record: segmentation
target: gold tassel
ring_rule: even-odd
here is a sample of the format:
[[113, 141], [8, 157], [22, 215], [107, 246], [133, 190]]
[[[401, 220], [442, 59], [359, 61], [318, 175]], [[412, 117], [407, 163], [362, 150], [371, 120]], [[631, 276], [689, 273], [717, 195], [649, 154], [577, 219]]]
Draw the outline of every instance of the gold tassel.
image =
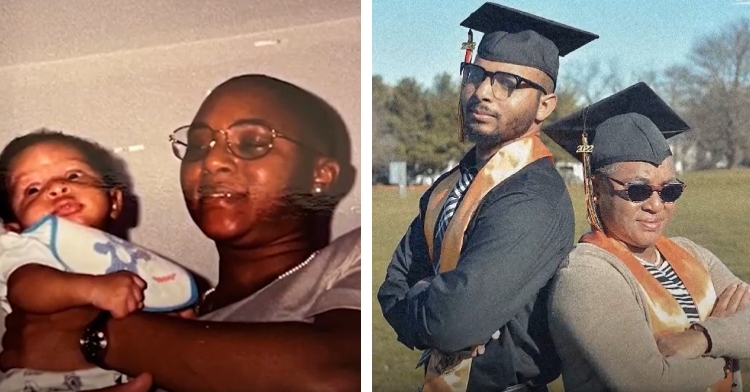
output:
[[583, 183], [584, 187], [584, 194], [588, 221], [592, 230], [604, 231], [597, 212], [594, 200], [594, 194], [592, 178], [592, 173], [590, 159], [590, 154], [592, 153], [594, 146], [589, 144], [587, 138], [586, 123], [588, 111], [587, 107], [583, 114], [583, 127], [581, 139], [581, 144], [576, 148], [576, 153], [582, 154], [583, 171], [584, 179]]
[[462, 106], [460, 99], [459, 98], [458, 109], [458, 132], [459, 140], [462, 144], [465, 140], [465, 138], [463, 130], [464, 122]]

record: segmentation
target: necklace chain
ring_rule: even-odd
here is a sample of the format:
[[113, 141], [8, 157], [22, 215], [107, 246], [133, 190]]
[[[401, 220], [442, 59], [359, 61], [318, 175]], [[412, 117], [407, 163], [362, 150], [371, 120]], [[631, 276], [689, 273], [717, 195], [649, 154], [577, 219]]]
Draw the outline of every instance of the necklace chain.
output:
[[654, 252], [656, 253], [655, 261], [652, 263], [637, 255], [633, 254], [634, 257], [643, 263], [650, 265], [657, 266], [659, 266], [661, 262], [661, 255], [659, 251], [658, 250]]
[[[303, 261], [294, 267], [279, 275], [271, 282], [267, 285], [257, 291], [259, 291], [269, 286], [275, 282], [279, 281], [286, 278], [300, 270], [310, 263], [314, 258], [318, 255], [319, 251], [316, 251], [311, 254]], [[205, 292], [201, 297], [194, 309], [196, 314], [201, 315], [201, 311], [209, 295], [215, 292], [216, 288], [212, 287]], [[205, 314], [211, 311], [213, 307], [209, 307], [205, 309]]]

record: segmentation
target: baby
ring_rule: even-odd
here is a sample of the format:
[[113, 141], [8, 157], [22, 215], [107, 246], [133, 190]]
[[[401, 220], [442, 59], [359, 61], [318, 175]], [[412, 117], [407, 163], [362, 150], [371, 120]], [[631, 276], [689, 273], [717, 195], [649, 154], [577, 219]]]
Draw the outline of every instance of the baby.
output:
[[[86, 140], [56, 132], [42, 130], [14, 139], [0, 154], [0, 216], [8, 232], [0, 235], [0, 304], [5, 312], [17, 310], [33, 313], [52, 313], [75, 307], [91, 305], [111, 313], [112, 317], [121, 318], [135, 311], [180, 312], [185, 316], [198, 297], [195, 281], [186, 270], [154, 253], [111, 235], [113, 224], [123, 210], [123, 185], [118, 181], [116, 160], [107, 150]], [[51, 373], [25, 369], [15, 369], [8, 372], [0, 382], [0, 392], [41, 391], [72, 391], [98, 389], [124, 381], [125, 375], [97, 368], [70, 372]]]

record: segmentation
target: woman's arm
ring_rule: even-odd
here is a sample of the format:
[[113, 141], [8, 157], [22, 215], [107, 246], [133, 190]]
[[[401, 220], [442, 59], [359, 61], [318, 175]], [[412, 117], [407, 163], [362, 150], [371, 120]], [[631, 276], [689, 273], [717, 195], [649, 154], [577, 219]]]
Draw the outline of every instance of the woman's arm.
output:
[[[727, 317], [710, 317], [700, 323], [706, 329], [711, 340], [711, 350], [708, 355], [718, 357], [722, 356], [741, 359], [750, 358], [750, 340], [746, 339], [750, 332], [750, 307], [746, 307]], [[708, 268], [717, 295], [723, 293], [730, 285], [744, 282], [734, 274], [710, 251], [684, 238], [675, 238], [674, 242], [686, 248], [697, 258], [705, 263]]]
[[265, 323], [255, 324], [204, 322], [147, 314], [135, 314], [124, 319], [110, 321], [108, 326], [109, 346], [105, 361], [109, 367], [128, 374], [151, 373], [156, 384], [172, 392], [249, 391], [358, 391], [360, 387], [360, 312], [352, 310], [333, 310], [317, 316], [314, 324], [292, 323]]
[[642, 308], [638, 304], [634, 290], [615, 268], [605, 264], [590, 255], [586, 261], [559, 270], [550, 301], [550, 328], [556, 345], [564, 352], [573, 352], [584, 357], [585, 363], [589, 364], [610, 390], [633, 391], [652, 390], [681, 392], [688, 391], [703, 391], [724, 377], [724, 359], [702, 358], [690, 360], [663, 357], [659, 350]]

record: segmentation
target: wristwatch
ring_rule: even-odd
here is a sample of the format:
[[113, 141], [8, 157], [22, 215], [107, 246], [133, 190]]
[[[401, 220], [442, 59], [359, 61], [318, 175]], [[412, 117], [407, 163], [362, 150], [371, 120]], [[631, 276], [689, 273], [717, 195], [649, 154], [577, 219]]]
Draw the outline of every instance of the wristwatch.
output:
[[704, 354], [707, 354], [711, 352], [712, 348], [712, 341], [710, 336], [707, 330], [702, 325], [695, 323], [694, 323], [688, 328], [691, 330], [700, 331], [698, 332], [704, 333], [703, 334], [707, 341], [707, 348]]
[[86, 361], [101, 368], [106, 369], [104, 365], [104, 358], [107, 351], [108, 343], [107, 324], [111, 317], [110, 313], [106, 311], [102, 311], [85, 329], [79, 341], [81, 351]]

